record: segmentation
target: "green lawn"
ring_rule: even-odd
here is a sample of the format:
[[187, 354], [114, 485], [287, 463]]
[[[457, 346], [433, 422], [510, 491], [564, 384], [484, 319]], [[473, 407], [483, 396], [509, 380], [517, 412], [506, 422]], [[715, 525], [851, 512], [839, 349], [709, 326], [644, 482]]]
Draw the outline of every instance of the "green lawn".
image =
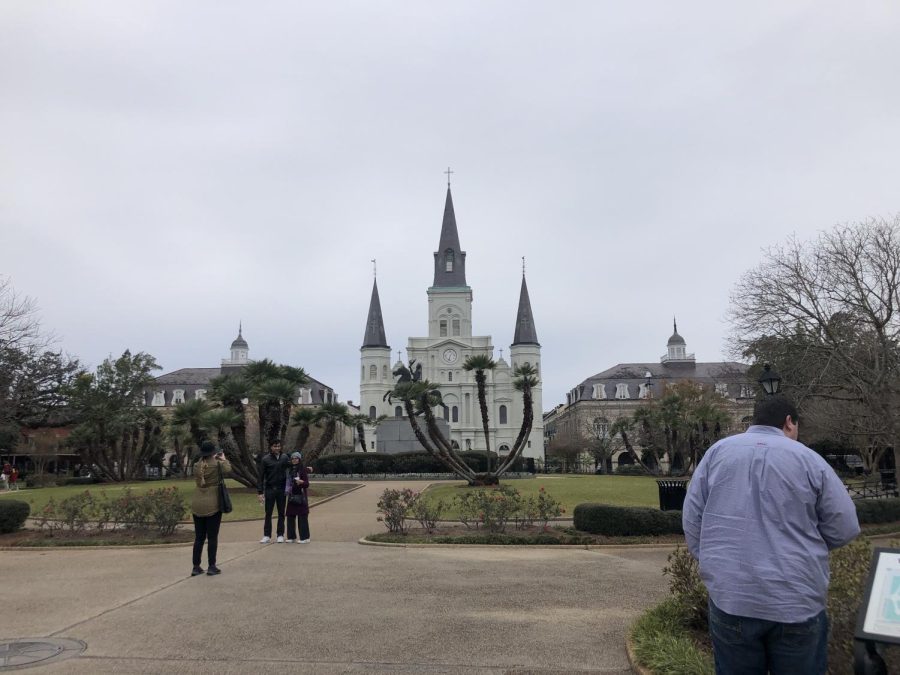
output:
[[[575, 506], [585, 502], [594, 502], [625, 506], [642, 506], [659, 508], [658, 487], [653, 477], [636, 476], [582, 475], [546, 475], [538, 474], [534, 479], [513, 479], [500, 482], [504, 485], [514, 487], [524, 496], [536, 495], [542, 486], [549, 495], [560, 501], [566, 510], [566, 516], [570, 517]], [[432, 486], [427, 493], [428, 497], [435, 500], [442, 499], [449, 505], [453, 501], [453, 496], [466, 490], [479, 489], [466, 487], [462, 481]], [[455, 515], [450, 508], [446, 516]]]
[[[189, 505], [195, 484], [192, 479], [177, 480], [150, 481], [125, 484], [109, 484], [75, 485], [46, 488], [26, 489], [10, 492], [0, 492], [0, 499], [17, 499], [28, 502], [31, 506], [31, 513], [36, 514], [52, 498], [58, 502], [67, 497], [88, 490], [95, 492], [104, 492], [111, 496], [121, 493], [126, 487], [130, 487], [135, 494], [141, 494], [153, 489], [176, 487], [183, 493]], [[264, 515], [263, 507], [258, 502], [255, 489], [249, 489], [228, 478], [226, 482], [232, 497], [234, 510], [224, 516], [225, 522], [230, 521], [257, 518]], [[353, 484], [343, 483], [313, 483], [308, 490], [311, 504], [348, 489]]]

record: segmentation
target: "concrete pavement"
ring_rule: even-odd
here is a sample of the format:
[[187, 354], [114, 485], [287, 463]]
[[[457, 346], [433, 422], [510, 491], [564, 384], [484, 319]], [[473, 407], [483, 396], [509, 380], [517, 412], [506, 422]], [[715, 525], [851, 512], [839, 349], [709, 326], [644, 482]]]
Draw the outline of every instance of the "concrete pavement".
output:
[[[311, 510], [312, 544], [258, 545], [259, 523], [223, 525], [220, 549], [221, 576], [189, 578], [189, 547], [160, 549], [16, 551], [0, 553], [0, 578], [4, 587], [0, 631], [1, 638], [54, 636], [84, 640], [88, 646], [83, 656], [30, 670], [49, 673], [363, 673], [469, 673], [630, 672], [623, 644], [626, 627], [641, 610], [664, 596], [665, 584], [660, 572], [668, 553], [664, 550], [617, 549], [600, 551], [510, 548], [414, 549], [359, 546], [356, 538], [384, 527], [376, 521], [375, 502], [388, 483], [377, 482]], [[397, 485], [421, 488], [426, 484], [403, 483]]]

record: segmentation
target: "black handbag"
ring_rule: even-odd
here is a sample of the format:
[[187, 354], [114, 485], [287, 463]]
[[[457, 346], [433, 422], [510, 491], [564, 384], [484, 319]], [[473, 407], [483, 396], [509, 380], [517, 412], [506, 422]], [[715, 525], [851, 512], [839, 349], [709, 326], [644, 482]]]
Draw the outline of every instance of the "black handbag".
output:
[[217, 465], [220, 481], [218, 488], [219, 494], [219, 501], [222, 512], [226, 514], [232, 512], [233, 508], [232, 501], [225, 484], [224, 473], [222, 469], [221, 463], [217, 461]]
[[305, 488], [299, 488], [299, 493], [293, 488], [289, 499], [289, 503], [302, 506], [308, 506], [308, 500]]

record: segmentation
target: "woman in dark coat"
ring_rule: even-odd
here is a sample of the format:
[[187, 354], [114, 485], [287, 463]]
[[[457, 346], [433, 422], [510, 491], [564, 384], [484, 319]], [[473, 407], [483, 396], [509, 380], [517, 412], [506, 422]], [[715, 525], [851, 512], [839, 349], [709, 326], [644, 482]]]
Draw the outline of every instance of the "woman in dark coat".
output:
[[[302, 462], [301, 452], [294, 452], [291, 456], [291, 464], [286, 473], [286, 483], [285, 490], [287, 497], [286, 515], [287, 519], [287, 538], [289, 542], [310, 543], [310, 534], [308, 520], [309, 508], [307, 492], [309, 485], [308, 473]], [[299, 540], [297, 536], [297, 526], [299, 522]]]

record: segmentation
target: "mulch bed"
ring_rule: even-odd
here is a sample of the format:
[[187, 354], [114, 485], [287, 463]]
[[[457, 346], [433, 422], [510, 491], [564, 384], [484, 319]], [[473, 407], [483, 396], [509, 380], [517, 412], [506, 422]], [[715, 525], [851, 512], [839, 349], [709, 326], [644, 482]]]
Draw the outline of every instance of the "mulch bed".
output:
[[462, 525], [437, 527], [431, 534], [420, 528], [412, 528], [405, 534], [382, 532], [368, 536], [367, 540], [390, 543], [476, 544], [509, 545], [611, 545], [634, 544], [684, 544], [684, 537], [680, 535], [613, 537], [580, 532], [571, 527], [552, 527], [533, 526], [517, 530], [511, 525], [507, 527], [506, 533], [492, 533], [481, 530], [469, 529]]
[[126, 546], [172, 544], [185, 543], [193, 541], [194, 535], [191, 531], [177, 530], [173, 535], [163, 536], [153, 532], [132, 530], [70, 532], [55, 532], [52, 536], [46, 531], [25, 529], [12, 533], [0, 535], [0, 547], [24, 547], [73, 546]]

